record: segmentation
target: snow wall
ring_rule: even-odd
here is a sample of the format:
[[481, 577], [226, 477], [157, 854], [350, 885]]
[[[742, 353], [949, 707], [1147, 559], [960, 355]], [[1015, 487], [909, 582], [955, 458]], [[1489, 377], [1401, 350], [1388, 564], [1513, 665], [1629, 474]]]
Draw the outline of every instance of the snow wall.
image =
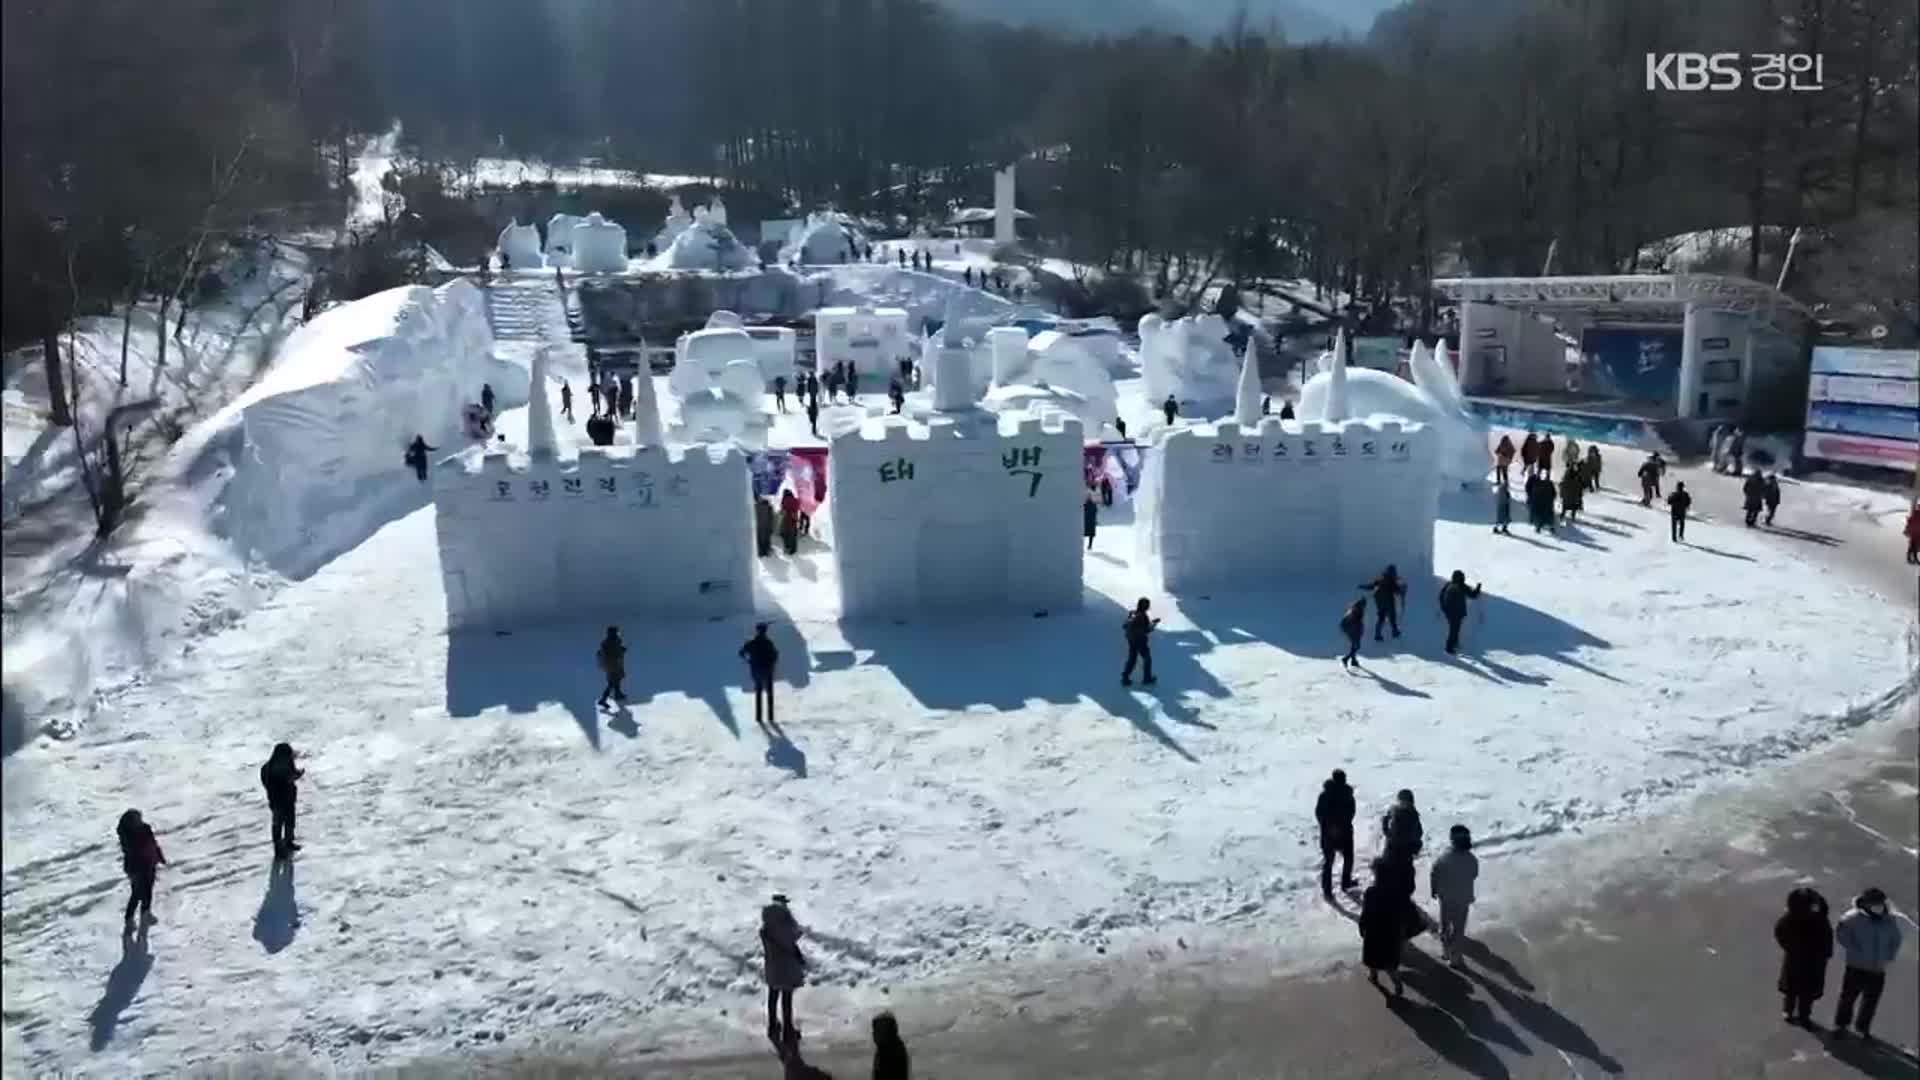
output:
[[498, 410], [525, 404], [528, 386], [526, 370], [493, 361], [491, 332], [481, 292], [462, 279], [436, 289], [420, 286], [398, 287], [325, 311], [290, 337], [267, 375], [238, 400], [244, 439], [235, 478], [241, 503], [230, 509], [226, 533], [243, 548], [296, 575], [357, 543], [392, 516], [394, 499], [419, 498], [417, 479], [403, 467], [403, 452], [416, 433], [443, 452], [464, 444], [461, 407], [480, 400], [483, 383], [493, 385]]
[[501, 452], [470, 452], [442, 463], [431, 475], [449, 628], [509, 627], [534, 622], [600, 615], [612, 618], [643, 612], [694, 618], [739, 614], [753, 608], [749, 472], [739, 451], [696, 446], [683, 450], [584, 447], [576, 460], [531, 461]]
[[1438, 433], [1423, 425], [1374, 420], [1333, 424], [1266, 419], [1246, 429], [1231, 421], [1175, 429], [1161, 436], [1146, 460], [1136, 498], [1136, 532], [1139, 560], [1156, 584], [1169, 591], [1283, 581], [1367, 581], [1391, 563], [1415, 589], [1430, 579], [1439, 495]]
[[828, 462], [829, 513], [844, 615], [910, 615], [928, 612], [1021, 613], [1078, 609], [1082, 599], [1083, 426], [1067, 416], [1001, 418], [970, 412], [931, 418], [926, 425], [897, 420], [870, 422], [832, 437]]
[[908, 312], [899, 308], [874, 308], [822, 307], [815, 314], [816, 371], [825, 372], [838, 362], [849, 362], [861, 378], [876, 377], [883, 381], [873, 390], [885, 390], [885, 380], [898, 374], [898, 362], [909, 355], [908, 332]]
[[[1352, 418], [1394, 417], [1431, 428], [1437, 468], [1436, 483], [1452, 486], [1484, 483], [1491, 468], [1487, 423], [1467, 410], [1461, 398], [1447, 399], [1447, 386], [1428, 373], [1427, 384], [1437, 384], [1438, 394], [1387, 372], [1350, 366], [1347, 371], [1347, 414]], [[1303, 420], [1319, 420], [1325, 418], [1331, 375], [1324, 371], [1311, 377], [1303, 386], [1296, 414]], [[1420, 366], [1413, 367], [1417, 378], [1423, 374]]]

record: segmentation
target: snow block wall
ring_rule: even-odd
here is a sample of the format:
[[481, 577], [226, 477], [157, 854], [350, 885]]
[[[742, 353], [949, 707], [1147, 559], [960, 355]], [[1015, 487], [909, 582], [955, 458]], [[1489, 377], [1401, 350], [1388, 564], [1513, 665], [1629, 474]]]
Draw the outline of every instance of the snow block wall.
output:
[[1079, 608], [1082, 588], [1083, 427], [1068, 416], [1004, 418], [972, 413], [934, 417], [925, 425], [901, 421], [875, 421], [832, 438], [828, 460], [829, 511], [844, 615], [908, 615], [926, 612], [1031, 613]]
[[[899, 308], [822, 307], [815, 312], [816, 370], [824, 372], [838, 362], [848, 362], [861, 377], [889, 378], [897, 374], [899, 360], [909, 355], [907, 311]], [[885, 390], [883, 381], [872, 390]]]
[[471, 453], [444, 462], [431, 474], [449, 628], [509, 627], [543, 620], [656, 613], [693, 618], [735, 615], [753, 608], [749, 473], [739, 451], [694, 446], [683, 450], [584, 447], [576, 460], [531, 461], [501, 452]]
[[1335, 423], [1284, 421], [1270, 417], [1247, 428], [1231, 421], [1176, 429], [1161, 436], [1147, 459], [1136, 496], [1136, 528], [1139, 562], [1159, 586], [1169, 591], [1239, 585], [1367, 581], [1391, 563], [1416, 589], [1432, 575], [1434, 531], [1439, 499], [1439, 450], [1435, 431], [1423, 425], [1376, 420]]

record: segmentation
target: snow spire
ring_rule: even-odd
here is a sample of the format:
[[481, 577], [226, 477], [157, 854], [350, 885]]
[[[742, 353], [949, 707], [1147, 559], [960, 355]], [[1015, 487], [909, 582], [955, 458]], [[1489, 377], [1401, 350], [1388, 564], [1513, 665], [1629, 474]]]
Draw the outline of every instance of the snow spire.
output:
[[1244, 428], [1258, 425], [1262, 416], [1261, 407], [1262, 392], [1258, 372], [1258, 352], [1256, 342], [1250, 334], [1247, 340], [1243, 363], [1236, 390], [1234, 420]]
[[663, 447], [665, 441], [653, 378], [643, 361], [641, 369], [635, 377], [634, 414], [634, 440], [637, 445]]
[[1341, 330], [1337, 335], [1333, 352], [1324, 419], [1329, 422], [1340, 422], [1349, 419], [1347, 385], [1348, 350], [1349, 345], [1345, 331]]
[[558, 448], [553, 420], [547, 397], [547, 351], [543, 348], [535, 351], [531, 365], [528, 410], [528, 452], [530, 457], [542, 460], [551, 460], [557, 456]]
[[[1432, 396], [1451, 408], [1465, 408], [1464, 399], [1444, 337], [1433, 348], [1431, 354], [1431, 378], [1434, 385], [1422, 387]], [[1416, 371], [1416, 382], [1420, 374]]]

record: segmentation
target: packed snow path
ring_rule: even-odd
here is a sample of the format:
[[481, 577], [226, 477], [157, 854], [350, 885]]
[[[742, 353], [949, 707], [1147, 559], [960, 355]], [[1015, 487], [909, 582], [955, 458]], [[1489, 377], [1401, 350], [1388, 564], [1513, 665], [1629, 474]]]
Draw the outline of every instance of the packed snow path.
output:
[[[785, 890], [811, 930], [812, 1005], [954, 978], [981, 992], [1013, 992], [1024, 958], [1165, 945], [1197, 928], [1276, 935], [1297, 950], [1350, 942], [1351, 926], [1317, 907], [1311, 803], [1327, 770], [1344, 766], [1358, 787], [1364, 834], [1395, 787], [1416, 788], [1432, 834], [1470, 823], [1487, 859], [1526, 858], [1527, 839], [1647, 806], [1653, 798], [1769, 763], [1877, 716], [1912, 665], [1905, 617], [1732, 524], [1696, 523], [1691, 546], [1668, 544], [1664, 518], [1608, 493], [1590, 499], [1590, 523], [1556, 537], [1492, 538], [1483, 525], [1442, 522], [1438, 560], [1489, 582], [1484, 614], [1469, 621], [1468, 659], [1444, 659], [1429, 586], [1416, 583], [1402, 641], [1363, 648], [1364, 675], [1339, 670], [1334, 623], [1352, 586], [1157, 603], [1156, 693], [1118, 687], [1120, 607], [1135, 597], [1125, 513], [1111, 514], [1089, 558], [1088, 610], [1042, 618], [842, 625], [829, 610], [831, 555], [817, 546], [761, 564], [782, 661], [778, 738], [757, 731], [735, 653], [748, 625], [628, 622], [631, 710], [596, 712], [595, 624], [447, 638], [430, 507], [400, 520], [141, 685], [119, 692], [71, 742], [40, 742], [5, 760], [6, 1072], [135, 1075], [261, 1052], [348, 1065], [572, 1031], [757, 1023], [757, 904]], [[124, 898], [112, 823], [127, 806], [142, 808], [167, 851], [148, 952], [122, 953], [118, 918]], [[292, 876], [272, 880], [258, 764], [284, 738], [305, 754], [300, 857]], [[1506, 895], [1490, 873], [1476, 915], [1491, 919], [1552, 897]]]

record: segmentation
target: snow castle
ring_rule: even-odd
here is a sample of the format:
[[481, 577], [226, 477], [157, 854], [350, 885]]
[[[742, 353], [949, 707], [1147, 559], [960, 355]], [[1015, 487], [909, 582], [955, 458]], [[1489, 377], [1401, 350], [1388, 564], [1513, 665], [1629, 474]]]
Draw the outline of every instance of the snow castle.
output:
[[[843, 613], [850, 616], [1057, 611], [1079, 608], [1082, 593], [1081, 508], [1084, 495], [1082, 425], [1069, 415], [997, 416], [972, 408], [971, 396], [956, 393], [939, 401], [953, 411], [930, 416], [925, 424], [900, 419], [872, 420], [830, 439], [828, 502]], [[964, 382], [953, 369], [945, 384], [958, 388]]]
[[603, 613], [610, 617], [644, 611], [676, 616], [709, 618], [743, 613], [753, 607], [749, 472], [738, 449], [701, 446], [670, 450], [658, 444], [658, 420], [648, 423], [652, 401], [641, 403], [638, 435], [651, 446], [583, 447], [573, 461], [558, 458], [544, 390], [544, 363], [537, 361], [530, 411], [528, 455], [476, 450], [447, 459], [431, 474], [449, 628], [499, 627]]
[[1288, 421], [1259, 415], [1259, 383], [1250, 358], [1242, 370], [1233, 419], [1173, 429], [1160, 435], [1146, 460], [1136, 498], [1138, 561], [1158, 586], [1173, 592], [1276, 579], [1364, 582], [1392, 563], [1416, 587], [1433, 573], [1433, 543], [1441, 483], [1441, 447], [1434, 427], [1389, 416], [1345, 419], [1345, 365], [1337, 363], [1329, 396], [1334, 409], [1324, 420]]

